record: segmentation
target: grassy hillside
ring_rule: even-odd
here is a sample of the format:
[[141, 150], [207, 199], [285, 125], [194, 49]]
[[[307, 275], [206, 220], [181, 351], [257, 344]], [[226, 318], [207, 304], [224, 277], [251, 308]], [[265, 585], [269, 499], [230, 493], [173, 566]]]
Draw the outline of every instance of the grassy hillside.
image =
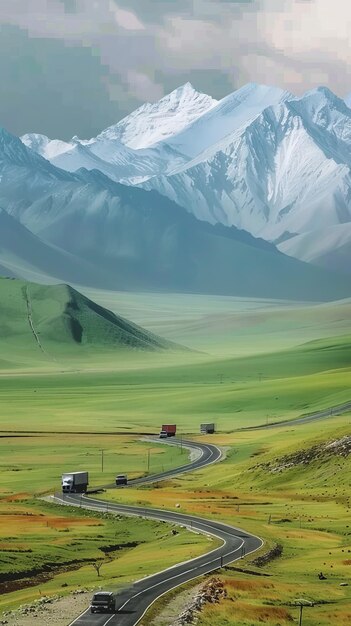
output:
[[5, 367], [11, 363], [27, 363], [54, 362], [58, 358], [77, 357], [83, 351], [82, 357], [87, 353], [111, 352], [131, 350], [143, 350], [147, 351], [164, 350], [171, 347], [171, 343], [164, 340], [98, 305], [67, 285], [57, 285], [45, 286], [18, 280], [0, 278], [0, 340], [2, 364]]
[[[145, 312], [136, 316], [128, 294], [119, 294], [114, 302], [105, 301], [116, 309], [120, 303], [124, 314], [179, 342], [184, 338], [189, 346], [202, 348], [202, 352], [129, 350], [117, 343], [116, 347], [88, 342], [94, 329], [94, 340], [105, 337], [106, 319], [94, 314], [81, 296], [75, 295], [76, 308], [66, 316], [62, 312], [67, 305], [66, 287], [49, 288], [36, 286], [33, 294], [51, 293], [51, 299], [46, 298], [46, 315], [40, 302], [41, 317], [36, 314], [38, 294], [34, 299], [33, 316], [43, 346], [50, 357], [39, 349], [26, 321], [26, 303], [17, 290], [19, 301], [9, 315], [8, 327], [18, 324], [16, 334], [2, 339], [1, 358], [27, 367], [23, 375], [0, 378], [0, 390], [2, 394], [3, 427], [10, 429], [14, 419], [21, 429], [50, 430], [52, 421], [58, 421], [61, 429], [95, 431], [98, 419], [101, 431], [124, 430], [139, 432], [157, 432], [163, 420], [176, 420], [183, 433], [197, 432], [200, 421], [216, 421], [219, 428], [228, 431], [245, 426], [297, 417], [302, 414], [348, 401], [351, 364], [351, 344], [349, 332], [349, 306], [340, 304], [311, 308], [282, 307], [281, 303], [253, 307], [250, 301], [246, 307], [240, 301], [236, 309], [233, 300], [209, 315], [213, 303], [192, 297], [189, 310], [183, 296], [179, 296], [179, 310], [174, 314], [169, 312], [169, 298], [156, 297], [152, 323], [149, 296], [138, 299], [139, 306], [145, 302]], [[72, 338], [71, 314], [85, 328], [82, 343], [78, 343]], [[27, 371], [30, 365], [41, 363], [46, 372]], [[95, 321], [93, 327], [81, 319], [84, 315]], [[58, 309], [58, 294], [64, 297]], [[3, 281], [7, 285], [16, 285], [16, 281]], [[29, 401], [32, 408], [30, 417], [27, 410]], [[9, 365], [2, 363], [2, 370], [9, 369]]]
[[351, 306], [351, 299], [322, 304], [294, 303], [288, 301], [252, 298], [248, 299], [228, 296], [210, 296], [190, 294], [132, 293], [83, 288], [79, 289], [88, 297], [103, 306], [126, 317], [141, 326], [172, 341], [183, 343], [191, 348], [218, 356], [259, 354], [285, 349], [316, 339], [350, 334]]
[[[56, 485], [62, 470], [89, 469], [92, 484], [105, 484], [116, 473], [126, 471], [132, 475], [180, 464], [180, 450], [137, 440], [137, 433], [156, 432], [164, 421], [176, 422], [181, 435], [197, 436], [200, 422], [215, 421], [219, 432], [208, 440], [224, 447], [227, 460], [210, 468], [151, 487], [118, 491], [118, 499], [173, 508], [178, 504], [200, 515], [214, 516], [251, 530], [266, 540], [265, 552], [277, 543], [283, 544], [283, 556], [261, 569], [248, 561], [238, 564], [255, 573], [244, 573], [228, 568], [222, 574], [230, 600], [205, 609], [199, 625], [222, 624], [229, 626], [287, 626], [296, 619], [297, 609], [290, 604], [297, 597], [307, 596], [321, 603], [306, 614], [306, 625], [349, 624], [350, 587], [340, 587], [350, 568], [349, 504], [348, 489], [351, 474], [350, 457], [331, 453], [328, 445], [349, 435], [349, 416], [334, 416], [313, 424], [281, 426], [275, 430], [232, 431], [241, 427], [291, 418], [350, 400], [351, 351], [349, 302], [310, 306], [264, 301], [184, 295], [91, 293], [91, 298], [100, 302], [101, 310], [87, 298], [63, 286], [48, 288], [9, 280], [2, 281], [8, 291], [3, 303], [3, 329], [0, 358], [19, 362], [27, 368], [0, 370], [1, 423], [0, 444], [0, 512], [15, 516], [10, 549], [22, 549], [27, 520], [33, 519], [36, 557], [43, 560], [68, 538], [87, 559], [99, 553], [99, 541], [91, 541], [93, 529], [84, 525], [75, 532], [70, 511], [50, 511], [32, 503], [31, 495], [42, 493]], [[146, 543], [131, 552], [116, 553], [106, 566], [103, 584], [120, 575], [122, 582], [148, 573], [139, 566], [147, 558], [150, 571], [185, 555], [184, 543], [169, 555], [166, 531], [163, 544]], [[128, 349], [117, 341], [108, 323], [115, 319], [105, 306], [153, 332], [192, 347], [194, 351]], [[75, 571], [62, 572], [40, 587], [43, 592], [56, 593], [66, 581], [70, 588], [98, 583], [89, 562]], [[51, 361], [37, 346], [29, 325], [22, 323], [29, 306], [21, 288], [28, 288], [34, 327]], [[35, 587], [3, 595], [4, 606], [23, 602], [37, 593]], [[33, 348], [42, 354], [42, 370], [29, 368], [35, 362]], [[5, 547], [9, 540], [5, 514], [0, 539]], [[206, 547], [188, 538], [192, 554]], [[44, 518], [27, 517], [37, 506]], [[74, 323], [84, 329], [79, 344]], [[26, 562], [26, 553], [16, 553], [19, 564]], [[321, 569], [327, 576], [326, 585], [316, 575]], [[105, 451], [104, 473], [101, 468], [101, 450]], [[157, 558], [150, 555], [157, 548]]]

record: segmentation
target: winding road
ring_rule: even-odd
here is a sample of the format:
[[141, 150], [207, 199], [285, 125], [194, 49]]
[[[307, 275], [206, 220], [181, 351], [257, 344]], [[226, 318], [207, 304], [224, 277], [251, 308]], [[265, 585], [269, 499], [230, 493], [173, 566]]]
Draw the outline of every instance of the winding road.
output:
[[[186, 440], [172, 439], [174, 438], [160, 440], [159, 438], [149, 437], [148, 440], [152, 443], [158, 442], [156, 443], [171, 445], [184, 448], [197, 453], [198, 455], [194, 461], [176, 468], [157, 474], [153, 474], [135, 479], [128, 480], [128, 486], [136, 486], [148, 483], [158, 482], [159, 481], [174, 477], [187, 472], [199, 469], [219, 461], [222, 457], [222, 453], [219, 448], [211, 444], [203, 444]], [[115, 488], [115, 484], [109, 484], [104, 486], [104, 488]]]
[[[258, 537], [242, 530], [217, 521], [165, 510], [123, 505], [99, 500], [78, 494], [56, 494], [53, 499], [61, 504], [79, 506], [92, 510], [125, 515], [132, 515], [186, 526], [191, 530], [212, 536], [222, 541], [222, 545], [206, 554], [140, 580], [118, 594], [116, 604], [116, 613], [112, 615], [91, 613], [89, 608], [70, 623], [70, 626], [136, 626], [152, 603], [162, 595], [180, 585], [217, 569], [259, 549], [264, 542]], [[197, 451], [200, 455], [196, 460], [181, 467], [156, 475], [143, 477], [128, 483], [134, 485], [157, 481], [176, 476], [182, 473], [199, 469], [220, 460], [222, 456], [221, 451], [214, 445], [174, 440], [166, 444], [180, 445]]]

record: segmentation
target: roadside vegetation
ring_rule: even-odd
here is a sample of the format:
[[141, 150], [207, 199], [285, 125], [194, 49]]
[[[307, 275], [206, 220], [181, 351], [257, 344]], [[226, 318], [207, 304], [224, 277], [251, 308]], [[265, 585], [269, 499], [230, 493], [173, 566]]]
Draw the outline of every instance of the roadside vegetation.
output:
[[[176, 509], [223, 520], [260, 535], [266, 542], [259, 555], [248, 556], [218, 573], [227, 594], [217, 604], [204, 606], [197, 625], [248, 626], [292, 624], [298, 615], [294, 600], [301, 598], [315, 602], [313, 608], [305, 608], [306, 625], [350, 624], [351, 586], [340, 586], [349, 582], [351, 563], [350, 479], [351, 463], [345, 438], [350, 437], [350, 414], [303, 425], [286, 425], [273, 430], [239, 430], [245, 427], [289, 419], [351, 400], [349, 386], [351, 367], [350, 302], [311, 306], [186, 296], [100, 295], [100, 303], [170, 341], [189, 346], [191, 351], [151, 353], [92, 350], [65, 353], [62, 345], [56, 361], [46, 362], [43, 353], [37, 363], [31, 349], [16, 363], [16, 345], [3, 344], [0, 380], [1, 413], [0, 442], [0, 579], [2, 586], [0, 609], [17, 606], [43, 594], [63, 594], [77, 588], [104, 585], [116, 587], [213, 547], [213, 542], [183, 529], [175, 535], [169, 526], [139, 519], [119, 519], [58, 507], [38, 499], [59, 489], [62, 471], [89, 470], [91, 486], [110, 484], [118, 472], [132, 477], [176, 467], [189, 460], [185, 451], [144, 440], [145, 435], [158, 432], [162, 423], [177, 423], [180, 436], [197, 438], [201, 421], [216, 422], [217, 434], [207, 439], [224, 448], [225, 461], [195, 473], [145, 487], [112, 490], [101, 497], [124, 502]], [[103, 559], [100, 580], [92, 564]], [[254, 560], [264, 555], [263, 564]]]
[[72, 507], [66, 508], [48, 503], [16, 498], [7, 501], [7, 505], [1, 507], [0, 522], [0, 544], [1, 548], [0, 571], [0, 610], [5, 611], [30, 602], [41, 597], [66, 594], [78, 589], [93, 589], [99, 586], [119, 589], [134, 580], [186, 559], [196, 556], [213, 546], [213, 541], [183, 529], [174, 529], [169, 525], [135, 517], [128, 518], [112, 516], [107, 513], [88, 512]]
[[[230, 438], [219, 435], [211, 437], [211, 442], [230, 447], [226, 460], [222, 463], [189, 476], [180, 477], [154, 491], [147, 486], [143, 487], [143, 501], [147, 498], [152, 506], [173, 508], [176, 502], [181, 503], [182, 510], [208, 517], [212, 516], [255, 533], [265, 539], [265, 545], [257, 555], [249, 555], [217, 572], [225, 590], [225, 596], [217, 603], [206, 603], [200, 612], [195, 612], [198, 626], [207, 626], [216, 623], [227, 626], [259, 626], [263, 623], [272, 626], [284, 626], [298, 621], [299, 601], [314, 605], [304, 609], [304, 623], [310, 626], [347, 625], [351, 619], [351, 500], [349, 488], [351, 477], [351, 443], [350, 414], [300, 426], [238, 433]], [[166, 597], [153, 610], [154, 619], [151, 626], [164, 626], [170, 622], [173, 601], [175, 613], [180, 610], [176, 599], [168, 603]], [[128, 503], [141, 494], [128, 492]], [[162, 612], [167, 613], [167, 620], [163, 622]]]

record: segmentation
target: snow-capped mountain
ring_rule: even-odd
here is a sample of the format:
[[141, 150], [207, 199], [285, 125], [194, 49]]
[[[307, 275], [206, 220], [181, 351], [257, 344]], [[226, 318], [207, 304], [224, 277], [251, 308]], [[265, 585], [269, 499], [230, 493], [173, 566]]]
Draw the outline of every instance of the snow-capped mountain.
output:
[[[298, 258], [324, 264], [326, 259], [343, 270], [349, 270], [351, 263], [345, 268], [345, 251], [351, 243], [345, 236], [327, 236], [328, 229], [351, 223], [351, 96], [342, 101], [326, 88], [315, 89], [298, 98], [278, 88], [250, 83], [219, 101], [197, 91], [188, 83], [156, 103], [145, 105], [93, 139], [81, 141], [76, 137], [70, 142], [53, 141], [38, 135], [23, 136], [24, 143], [63, 170], [76, 173], [82, 168], [99, 170], [114, 181], [157, 191], [195, 215], [198, 219], [240, 228], [274, 243], [283, 251]], [[311, 247], [314, 254], [304, 251], [302, 242]], [[335, 251], [335, 264], [331, 259]]]
[[117, 182], [136, 184], [146, 178], [166, 173], [188, 160], [177, 149], [167, 145], [155, 145], [180, 131], [217, 104], [216, 100], [195, 90], [189, 82], [153, 104], [147, 103], [116, 124], [106, 129], [95, 138], [84, 140], [75, 137], [69, 142], [58, 140], [52, 140], [45, 136], [33, 133], [24, 135], [21, 139], [25, 145], [35, 151], [58, 167], [74, 172], [83, 167], [89, 169], [98, 169]]
[[[351, 142], [351, 113], [344, 104], [325, 90], [307, 93], [301, 100], [294, 100], [266, 108], [253, 122], [229, 135], [166, 177], [155, 177], [143, 184], [145, 188], [153, 188], [192, 210], [199, 219], [237, 226], [265, 239], [276, 240], [285, 233], [295, 234], [313, 228], [316, 210], [325, 225], [337, 223], [341, 217], [343, 185], [349, 186], [351, 152], [347, 149]], [[343, 214], [347, 221], [350, 217], [350, 213], [346, 207]], [[334, 198], [337, 188], [341, 192]], [[341, 112], [336, 106], [341, 104]]]
[[45, 136], [39, 135], [24, 135], [21, 140], [27, 147], [37, 152], [57, 167], [70, 172], [76, 172], [83, 167], [89, 170], [97, 169], [116, 182], [123, 182], [127, 184], [137, 184], [157, 174], [162, 175], [185, 162], [186, 158], [167, 145], [148, 149], [134, 150], [122, 144], [118, 139], [110, 140], [98, 139], [87, 142], [73, 138], [70, 143], [57, 140], [51, 140]]
[[240, 128], [244, 128], [266, 108], [292, 98], [292, 94], [279, 88], [249, 83], [221, 100], [214, 106], [186, 127], [175, 134], [165, 142], [189, 158], [195, 158], [207, 149], [234, 133]]
[[137, 149], [148, 148], [159, 142], [167, 139], [191, 124], [202, 115], [216, 106], [218, 101], [207, 95], [199, 92], [188, 82], [164, 97], [154, 104], [146, 103], [121, 121], [105, 130], [97, 137], [95, 141], [119, 141], [130, 148]]
[[0, 213], [0, 230], [6, 238], [2, 247], [0, 238], [0, 268], [10, 268], [15, 275], [32, 276], [48, 273], [55, 278], [108, 288], [158, 290], [311, 300], [325, 300], [346, 297], [350, 294], [348, 279], [301, 262], [278, 252], [274, 246], [243, 231], [198, 220], [184, 209], [156, 192], [116, 183], [97, 170], [90, 171], [82, 169], [75, 173], [63, 171], [29, 149], [18, 139], [4, 132], [0, 144], [0, 207], [5, 207], [8, 218]]
[[47, 136], [36, 133], [29, 133], [22, 136], [21, 139], [25, 146], [36, 152], [46, 159], [50, 160], [72, 149], [76, 143], [76, 142], [73, 138], [71, 142], [67, 142], [60, 140], [50, 140]]
[[128, 184], [138, 184], [151, 177], [170, 173], [225, 137], [259, 115], [265, 107], [282, 102], [292, 96], [281, 89], [252, 84], [247, 85], [228, 96], [219, 102], [204, 94], [197, 92], [189, 82], [154, 104], [145, 104], [115, 125], [105, 130], [95, 138], [87, 140], [81, 140], [75, 137], [69, 142], [51, 140], [46, 136], [35, 134], [27, 134], [22, 137], [23, 143], [58, 167], [73, 172], [83, 167], [90, 169], [98, 169], [117, 182]]
[[[167, 176], [155, 177], [143, 183], [144, 188], [155, 189], [193, 212], [197, 218], [239, 227], [270, 241], [277, 242], [305, 233], [319, 230], [351, 221], [351, 111], [345, 103], [324, 87], [310, 92], [301, 98], [294, 98], [266, 108], [252, 121], [234, 132]], [[301, 258], [301, 247], [290, 241], [288, 253]], [[337, 243], [335, 239], [324, 240], [327, 247], [323, 252], [331, 252], [331, 242]]]

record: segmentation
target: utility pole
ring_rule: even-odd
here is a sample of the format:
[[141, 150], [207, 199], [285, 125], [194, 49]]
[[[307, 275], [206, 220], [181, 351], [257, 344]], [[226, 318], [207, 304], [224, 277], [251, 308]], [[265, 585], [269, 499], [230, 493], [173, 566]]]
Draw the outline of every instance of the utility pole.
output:
[[314, 606], [313, 602], [310, 601], [303, 598], [295, 601], [298, 606], [299, 606], [299, 626], [302, 626], [303, 612], [303, 608], [307, 606], [308, 607], [312, 607]]

